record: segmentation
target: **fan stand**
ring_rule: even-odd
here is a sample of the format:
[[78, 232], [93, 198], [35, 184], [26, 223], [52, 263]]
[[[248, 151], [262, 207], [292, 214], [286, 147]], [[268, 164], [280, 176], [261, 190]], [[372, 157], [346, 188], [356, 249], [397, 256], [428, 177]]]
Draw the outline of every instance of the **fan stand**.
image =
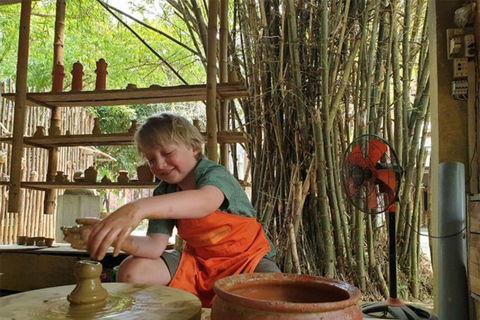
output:
[[395, 241], [396, 237], [395, 222], [395, 205], [392, 205], [388, 211], [388, 216], [389, 230], [388, 234], [389, 240], [389, 281], [390, 279], [389, 289], [390, 295], [388, 299], [382, 302], [365, 303], [362, 307], [362, 311], [366, 318], [372, 318], [383, 319], [388, 315], [394, 317], [390, 319], [413, 320], [421, 320], [426, 319], [437, 320], [439, 319], [426, 311], [414, 306], [404, 304], [401, 300], [397, 298], [397, 282], [396, 259], [396, 252]]

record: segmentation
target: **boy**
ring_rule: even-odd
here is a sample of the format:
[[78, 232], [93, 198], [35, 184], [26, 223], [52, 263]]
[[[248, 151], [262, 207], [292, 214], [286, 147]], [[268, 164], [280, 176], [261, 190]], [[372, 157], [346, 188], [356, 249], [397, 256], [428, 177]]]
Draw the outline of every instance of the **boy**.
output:
[[[199, 297], [204, 307], [211, 307], [214, 298], [213, 285], [215, 281], [230, 275], [255, 272], [280, 272], [273, 259], [274, 250], [261, 225], [255, 218], [255, 212], [242, 188], [231, 174], [223, 167], [204, 158], [201, 152], [203, 138], [196, 128], [184, 118], [169, 112], [150, 117], [134, 136], [139, 153], [148, 161], [151, 170], [161, 182], [154, 192], [154, 196], [137, 200], [123, 206], [103, 220], [79, 219], [78, 223], [92, 226], [84, 235], [91, 258], [102, 260], [111, 244], [115, 247], [114, 256], [122, 250], [131, 255], [120, 264], [118, 275], [119, 282], [168, 285], [191, 292]], [[179, 234], [187, 243], [182, 253], [165, 251], [170, 235], [175, 224]], [[149, 219], [147, 236], [143, 237], [129, 235], [143, 219]]]

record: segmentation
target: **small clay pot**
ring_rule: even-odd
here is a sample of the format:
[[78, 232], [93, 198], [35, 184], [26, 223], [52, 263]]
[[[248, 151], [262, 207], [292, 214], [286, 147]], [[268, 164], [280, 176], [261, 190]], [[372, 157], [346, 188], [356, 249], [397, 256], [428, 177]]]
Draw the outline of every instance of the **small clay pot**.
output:
[[55, 242], [55, 239], [53, 238], [45, 238], [45, 245], [49, 247], [52, 247]]
[[26, 238], [28, 237], [24, 236], [17, 236], [17, 244], [20, 245], [25, 245], [26, 243]]
[[45, 135], [45, 130], [44, 126], [36, 126], [36, 130], [34, 134], [33, 133], [33, 137], [44, 137]]
[[315, 276], [277, 273], [255, 273], [251, 274], [243, 274], [227, 277], [217, 281], [214, 285], [214, 290], [217, 295], [212, 308], [211, 315], [212, 320], [227, 319], [232, 320], [263, 320], [268, 319], [311, 320], [316, 319], [347, 320], [362, 320], [362, 312], [358, 303], [361, 297], [360, 291], [355, 287], [340, 281]]
[[45, 237], [36, 237], [35, 240], [35, 244], [38, 246], [45, 246]]
[[57, 183], [63, 183], [64, 181], [64, 176], [63, 171], [57, 171], [57, 175], [56, 173], [55, 180], [53, 180]]
[[35, 245], [35, 242], [36, 238], [34, 237], [27, 237], [26, 240], [26, 245], [31, 246]]
[[128, 171], [124, 170], [119, 170], [119, 174], [117, 178], [117, 182], [120, 183], [127, 183], [129, 182]]
[[84, 182], [91, 183], [95, 183], [97, 179], [97, 170], [92, 166], [91, 166], [85, 170], [84, 173]]
[[138, 166], [136, 170], [137, 172], [138, 181], [141, 182], [153, 182], [154, 180], [154, 174], [151, 172], [150, 167], [148, 164], [143, 164], [145, 165]]

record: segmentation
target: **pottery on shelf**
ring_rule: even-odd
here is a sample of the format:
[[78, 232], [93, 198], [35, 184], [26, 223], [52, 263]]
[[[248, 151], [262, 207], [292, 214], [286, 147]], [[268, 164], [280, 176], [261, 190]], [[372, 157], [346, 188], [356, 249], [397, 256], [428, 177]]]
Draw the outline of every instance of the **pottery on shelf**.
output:
[[117, 177], [117, 182], [120, 183], [128, 183], [130, 181], [128, 175], [128, 171], [126, 170], [119, 170], [119, 173]]
[[63, 64], [57, 63], [54, 67], [52, 74], [53, 75], [52, 92], [59, 92], [63, 91], [63, 83], [65, 76]]
[[26, 243], [26, 241], [27, 237], [25, 236], [17, 236], [17, 244], [20, 245], [25, 245]]
[[103, 184], [107, 184], [112, 183], [111, 179], [107, 177], [109, 176], [105, 175], [101, 180], [102, 185]]
[[134, 90], [138, 88], [136, 84], [130, 83], [129, 83], [126, 88], [126, 90]]
[[55, 177], [54, 182], [59, 183], [65, 182], [64, 181], [64, 176], [63, 171], [57, 171], [57, 173]]
[[34, 237], [27, 237], [26, 240], [26, 245], [32, 246], [36, 244], [35, 243], [36, 238]]
[[53, 125], [48, 129], [48, 135], [51, 136], [57, 136], [61, 134], [60, 129], [60, 127]]
[[92, 166], [91, 166], [85, 170], [84, 173], [84, 182], [91, 183], [96, 183], [97, 177], [97, 170]]
[[49, 247], [52, 247], [55, 242], [55, 239], [53, 238], [45, 238], [45, 245]]
[[94, 126], [92, 132], [93, 135], [99, 135], [101, 134], [100, 125], [100, 118], [94, 118]]
[[255, 320], [274, 319], [305, 320], [321, 319], [342, 320], [362, 320], [362, 312], [358, 303], [361, 297], [360, 291], [356, 287], [340, 281], [308, 275], [273, 273], [255, 273], [251, 274], [241, 274], [220, 279], [214, 285], [214, 290], [217, 296], [212, 307], [211, 320], [227, 319], [232, 320]]
[[34, 134], [33, 133], [33, 137], [37, 138], [40, 137], [44, 137], [45, 135], [45, 130], [44, 126], [36, 126], [36, 130]]
[[107, 65], [106, 61], [102, 58], [96, 62], [96, 65], [97, 69], [95, 70], [96, 76], [97, 74], [95, 86], [95, 90], [105, 90], [106, 88], [106, 77], [108, 73], [107, 70], [108, 63]]
[[73, 68], [71, 72], [72, 76], [72, 91], [81, 91], [83, 88], [83, 78], [84, 74], [83, 69], [83, 65], [78, 61], [73, 64]]
[[79, 309], [95, 309], [105, 305], [108, 294], [105, 288], [101, 285], [100, 276], [102, 272], [102, 266], [98, 261], [82, 260], [77, 262], [74, 268], [74, 273], [77, 279], [77, 284], [73, 291], [67, 296], [67, 300], [70, 302], [70, 306]]
[[137, 177], [139, 182], [153, 182], [154, 180], [154, 174], [151, 172], [150, 167], [148, 164], [143, 164], [145, 165], [138, 166], [136, 170], [137, 172]]

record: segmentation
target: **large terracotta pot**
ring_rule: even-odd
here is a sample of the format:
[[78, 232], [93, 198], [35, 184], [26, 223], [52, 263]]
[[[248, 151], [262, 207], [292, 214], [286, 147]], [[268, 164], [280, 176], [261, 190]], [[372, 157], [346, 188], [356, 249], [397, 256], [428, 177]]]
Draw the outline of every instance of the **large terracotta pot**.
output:
[[340, 281], [315, 276], [275, 273], [255, 273], [251, 274], [242, 274], [224, 278], [214, 283], [214, 290], [217, 295], [214, 301], [211, 313], [211, 320], [220, 320], [224, 319], [233, 320], [264, 320], [268, 319], [285, 320], [301, 319], [306, 320], [316, 319], [331, 320], [362, 320], [362, 313], [358, 303], [361, 296], [360, 292], [356, 287]]

